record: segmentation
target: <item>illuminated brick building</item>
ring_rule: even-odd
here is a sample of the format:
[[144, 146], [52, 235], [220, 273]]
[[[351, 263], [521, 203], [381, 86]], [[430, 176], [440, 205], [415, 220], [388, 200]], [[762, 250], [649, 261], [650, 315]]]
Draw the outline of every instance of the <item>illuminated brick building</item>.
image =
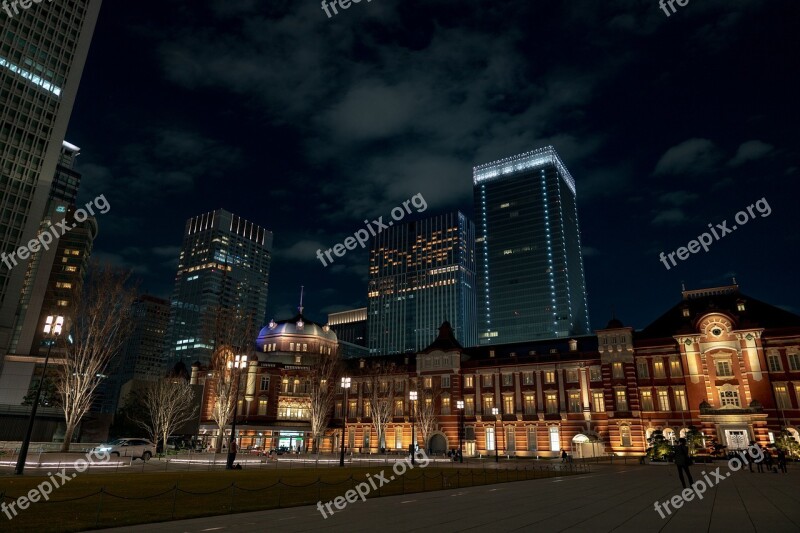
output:
[[[747, 296], [735, 286], [683, 292], [681, 301], [640, 332], [615, 319], [594, 335], [524, 343], [462, 348], [448, 323], [442, 324], [436, 341], [419, 353], [342, 361], [343, 371], [353, 382], [347, 396], [347, 447], [355, 451], [406, 450], [411, 442], [411, 405], [408, 391], [418, 391], [415, 412], [425, 409], [423, 402], [433, 402], [436, 418], [433, 429], [423, 436], [417, 427], [418, 444], [436, 453], [459, 447], [459, 404], [464, 401], [464, 455], [495, 454], [495, 440], [499, 453], [520, 456], [556, 456], [562, 448], [580, 457], [604, 454], [641, 455], [647, 447], [646, 438], [652, 430], [661, 429], [669, 440], [676, 439], [691, 425], [731, 449], [746, 446], [750, 439], [767, 445], [783, 427], [796, 438], [800, 417], [800, 317]], [[302, 332], [297, 327], [299, 317], [273, 325], [274, 337], [265, 329], [259, 339], [261, 362], [250, 364], [245, 400], [247, 416], [239, 416], [241, 445], [277, 447], [289, 426], [307, 443], [308, 422], [301, 411], [291, 411], [290, 400], [300, 401], [308, 387], [304, 379], [304, 364], [323, 347], [336, 349], [335, 334], [316, 324]], [[391, 404], [391, 414], [384, 428], [385, 441], [379, 444], [369, 402], [376, 379]], [[343, 391], [337, 390], [323, 452], [337, 448], [342, 424]], [[201, 422], [210, 434], [215, 430], [206, 418]], [[262, 400], [256, 389], [266, 383]], [[382, 365], [377, 379], [375, 363]]]

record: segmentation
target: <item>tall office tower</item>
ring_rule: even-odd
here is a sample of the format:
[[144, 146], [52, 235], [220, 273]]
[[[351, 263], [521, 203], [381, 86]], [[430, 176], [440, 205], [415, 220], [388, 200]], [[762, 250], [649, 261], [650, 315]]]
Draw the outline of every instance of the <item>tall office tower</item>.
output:
[[[45, 248], [40, 248], [30, 254], [30, 259], [24, 269], [25, 273], [7, 354], [2, 357], [5, 363], [0, 371], [0, 403], [19, 404], [26, 393], [30, 384], [37, 384], [41, 371], [42, 356], [47, 347], [47, 340], [43, 338], [43, 327], [48, 315], [68, 315], [81, 288], [89, 263], [94, 241], [98, 233], [98, 226], [94, 217], [84, 218], [82, 213], [75, 219], [76, 208], [75, 203], [81, 176], [73, 167], [80, 148], [64, 141], [62, 145], [61, 155], [51, 187], [49, 199], [44, 216], [41, 220], [37, 234], [49, 233], [51, 228], [63, 220], [71, 229]], [[15, 268], [24, 268], [19, 264]]]
[[479, 344], [500, 344], [590, 334], [589, 318], [577, 211], [575, 182], [553, 147], [547, 147], [475, 167], [473, 175], [477, 233], [479, 334]]
[[170, 309], [169, 301], [153, 296], [145, 294], [138, 297], [132, 306], [131, 319], [133, 326], [131, 334], [122, 347], [120, 354], [107, 371], [109, 378], [99, 393], [93, 410], [105, 413], [115, 413], [121, 407], [128, 392], [140, 389], [149, 382], [156, 381], [165, 376], [164, 340], [169, 323]]
[[450, 321], [457, 339], [465, 346], [474, 346], [476, 341], [475, 229], [474, 225], [462, 212], [454, 212], [391, 227], [378, 234], [373, 241], [370, 253], [368, 305], [368, 342], [370, 353], [383, 355], [419, 351], [436, 339], [439, 326], [445, 321]]
[[45, 210], [80, 80], [101, 5], [101, 0], [70, 0], [66, 1], [34, 3], [25, 8], [14, 2], [3, 3], [3, 10], [0, 14], [0, 137], [0, 252], [8, 256], [14, 255], [17, 265], [0, 264], [0, 357], [8, 351], [28, 259], [18, 257], [18, 250], [36, 236]]
[[328, 326], [336, 333], [339, 343], [339, 355], [344, 358], [360, 357], [369, 355], [368, 345], [367, 308], [365, 307], [328, 314]]
[[233, 310], [240, 316], [249, 317], [253, 340], [266, 322], [267, 295], [273, 236], [272, 232], [227, 211], [220, 209], [192, 218], [187, 221], [171, 304], [170, 326], [167, 338], [168, 365], [173, 365], [181, 360], [189, 369], [196, 360], [208, 366], [214, 347], [214, 329], [220, 309]]

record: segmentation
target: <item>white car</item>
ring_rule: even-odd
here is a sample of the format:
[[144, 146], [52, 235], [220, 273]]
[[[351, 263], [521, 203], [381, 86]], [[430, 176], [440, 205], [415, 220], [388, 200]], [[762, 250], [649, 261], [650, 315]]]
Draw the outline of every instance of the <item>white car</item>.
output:
[[117, 439], [106, 444], [101, 444], [94, 449], [95, 452], [106, 453], [113, 457], [131, 457], [134, 459], [139, 458], [146, 462], [156, 453], [156, 446], [150, 441], [145, 439], [129, 438]]

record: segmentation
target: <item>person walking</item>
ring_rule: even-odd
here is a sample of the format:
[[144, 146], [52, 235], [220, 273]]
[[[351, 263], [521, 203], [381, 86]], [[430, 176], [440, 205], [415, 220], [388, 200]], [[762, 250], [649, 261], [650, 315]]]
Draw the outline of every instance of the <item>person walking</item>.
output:
[[675, 448], [674, 457], [674, 461], [677, 468], [680, 480], [684, 489], [687, 488], [684, 476], [684, 471], [688, 478], [690, 487], [694, 482], [689, 467], [691, 464], [691, 457], [687, 446], [687, 442], [685, 438], [679, 439], [678, 444]]
[[562, 463], [568, 462], [567, 461], [568, 455], [565, 449], [562, 449], [561, 452]]
[[[753, 463], [751, 460], [748, 464], [750, 472], [753, 473]], [[756, 442], [751, 440], [749, 444], [750, 449], [751, 448], [756, 445]]]
[[765, 451], [763, 447], [760, 447], [761, 454], [759, 458], [756, 461], [757, 469], [759, 473], [764, 473], [764, 461]]
[[777, 457], [778, 465], [781, 471], [785, 474], [787, 473], [787, 463], [786, 454], [784, 450], [778, 447]]

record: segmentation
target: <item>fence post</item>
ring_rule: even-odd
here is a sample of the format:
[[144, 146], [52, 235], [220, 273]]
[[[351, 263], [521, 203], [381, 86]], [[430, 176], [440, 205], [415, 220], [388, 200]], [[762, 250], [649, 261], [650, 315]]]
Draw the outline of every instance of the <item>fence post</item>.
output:
[[95, 527], [99, 527], [99, 519], [102, 507], [103, 497], [104, 487], [101, 486], [100, 493], [99, 491], [100, 498], [96, 515]]
[[173, 500], [172, 515], [171, 519], [174, 520], [175, 518], [176, 501], [177, 497], [178, 489], [178, 482], [176, 481], [174, 488], [174, 495]]

